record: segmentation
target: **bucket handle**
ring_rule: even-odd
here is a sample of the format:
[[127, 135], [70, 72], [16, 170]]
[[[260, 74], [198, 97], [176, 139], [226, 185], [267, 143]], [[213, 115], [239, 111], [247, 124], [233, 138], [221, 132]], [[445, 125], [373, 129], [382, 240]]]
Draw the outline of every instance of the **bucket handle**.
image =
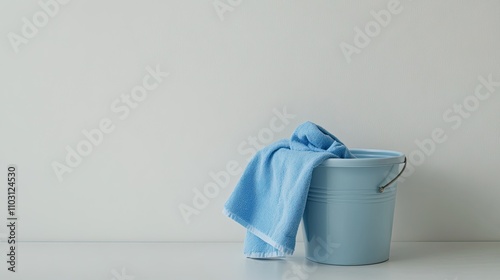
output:
[[404, 165], [401, 171], [400, 171], [398, 175], [389, 182], [383, 186], [379, 187], [379, 191], [380, 193], [384, 192], [385, 188], [392, 184], [394, 182], [401, 176], [405, 169], [407, 164], [407, 159], [405, 156], [404, 161]]

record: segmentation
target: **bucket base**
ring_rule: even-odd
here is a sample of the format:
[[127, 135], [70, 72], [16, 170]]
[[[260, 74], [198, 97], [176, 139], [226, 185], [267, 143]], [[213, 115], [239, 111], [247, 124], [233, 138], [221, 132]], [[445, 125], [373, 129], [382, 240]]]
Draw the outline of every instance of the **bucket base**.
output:
[[386, 262], [390, 259], [386, 259], [382, 261], [377, 262], [363, 263], [356, 264], [350, 263], [346, 264], [340, 263], [333, 263], [321, 261], [318, 261], [310, 258], [306, 256], [306, 259], [313, 262], [321, 264], [329, 265], [342, 266], [359, 266], [374, 265]]

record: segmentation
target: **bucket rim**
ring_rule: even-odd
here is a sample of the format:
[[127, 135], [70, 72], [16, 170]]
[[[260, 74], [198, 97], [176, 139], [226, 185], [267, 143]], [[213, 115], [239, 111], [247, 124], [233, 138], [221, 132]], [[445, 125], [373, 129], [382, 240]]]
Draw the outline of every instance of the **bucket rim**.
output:
[[348, 150], [357, 158], [333, 158], [327, 159], [317, 167], [368, 167], [386, 165], [396, 164], [400, 164], [404, 163], [405, 155], [400, 152], [390, 150], [370, 149], [364, 149], [357, 148]]

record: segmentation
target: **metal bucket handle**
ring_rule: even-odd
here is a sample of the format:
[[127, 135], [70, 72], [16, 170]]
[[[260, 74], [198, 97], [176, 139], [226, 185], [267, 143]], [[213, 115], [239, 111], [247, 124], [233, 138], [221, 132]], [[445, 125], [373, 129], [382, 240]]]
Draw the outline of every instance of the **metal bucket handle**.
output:
[[387, 187], [397, 180], [401, 175], [404, 171], [406, 167], [407, 163], [407, 159], [405, 156], [404, 161], [404, 165], [402, 169], [396, 177], [394, 178], [389, 182], [383, 186], [379, 187], [379, 191], [380, 193], [384, 192], [385, 188]]

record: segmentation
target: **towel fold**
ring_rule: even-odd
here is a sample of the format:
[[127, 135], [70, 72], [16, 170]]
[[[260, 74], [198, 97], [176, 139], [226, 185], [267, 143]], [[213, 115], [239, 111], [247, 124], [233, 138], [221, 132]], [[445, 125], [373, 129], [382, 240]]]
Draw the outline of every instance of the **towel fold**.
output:
[[251, 160], [230, 197], [226, 203], [223, 211], [227, 216], [239, 223], [247, 229], [244, 252], [247, 257], [256, 258], [280, 257], [293, 254], [297, 232], [304, 210], [313, 169], [328, 158], [355, 158], [343, 143], [323, 128], [311, 122], [306, 122], [297, 127], [290, 139], [280, 140], [260, 150]]

